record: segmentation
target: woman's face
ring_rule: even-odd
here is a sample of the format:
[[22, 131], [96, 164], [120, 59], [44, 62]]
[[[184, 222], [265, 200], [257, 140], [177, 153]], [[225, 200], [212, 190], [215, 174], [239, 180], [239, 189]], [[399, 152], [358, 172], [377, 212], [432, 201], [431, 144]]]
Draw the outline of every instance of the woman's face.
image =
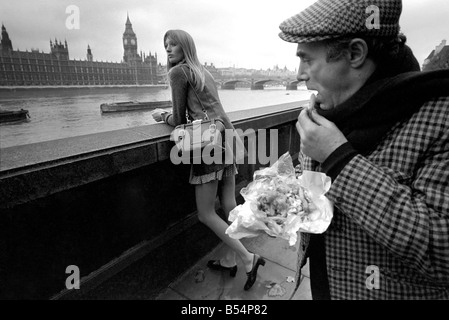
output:
[[181, 46], [169, 37], [167, 37], [164, 44], [166, 52], [167, 52], [168, 60], [171, 64], [175, 65], [179, 63], [180, 61], [184, 60], [184, 54], [182, 49]]

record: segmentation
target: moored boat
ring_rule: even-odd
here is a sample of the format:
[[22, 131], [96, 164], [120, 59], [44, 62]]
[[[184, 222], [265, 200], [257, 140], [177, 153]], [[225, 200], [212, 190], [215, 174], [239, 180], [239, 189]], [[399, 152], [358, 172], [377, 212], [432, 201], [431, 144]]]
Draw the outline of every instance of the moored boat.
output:
[[152, 110], [158, 108], [168, 108], [172, 106], [171, 101], [168, 100], [164, 101], [149, 101], [145, 102], [131, 101], [124, 102], [108, 103], [104, 103], [100, 105], [101, 113], [118, 112], [134, 111], [141, 110]]
[[7, 110], [0, 110], [0, 123], [4, 123], [22, 121], [29, 119], [29, 111], [27, 110], [22, 109], [20, 110], [11, 111]]

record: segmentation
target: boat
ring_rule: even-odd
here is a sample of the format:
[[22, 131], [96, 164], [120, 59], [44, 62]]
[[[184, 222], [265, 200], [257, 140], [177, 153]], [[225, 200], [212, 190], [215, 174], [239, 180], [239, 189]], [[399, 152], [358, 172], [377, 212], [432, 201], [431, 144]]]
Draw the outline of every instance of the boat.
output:
[[168, 108], [172, 106], [171, 101], [167, 100], [165, 101], [149, 101], [145, 102], [133, 101], [122, 102], [108, 103], [101, 103], [100, 108], [102, 113], [121, 112], [131, 111], [144, 110], [152, 110], [158, 108]]
[[0, 110], [0, 123], [16, 122], [21, 121], [28, 120], [29, 118], [29, 111], [27, 110], [22, 109], [17, 111]]

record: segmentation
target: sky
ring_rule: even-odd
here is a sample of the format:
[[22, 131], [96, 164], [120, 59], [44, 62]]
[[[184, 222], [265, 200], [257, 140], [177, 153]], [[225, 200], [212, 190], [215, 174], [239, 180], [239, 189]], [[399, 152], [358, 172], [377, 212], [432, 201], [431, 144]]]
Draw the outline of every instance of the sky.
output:
[[[4, 24], [12, 41], [13, 49], [22, 51], [36, 49], [46, 53], [50, 52], [50, 40], [68, 41], [70, 59], [85, 60], [88, 44], [96, 61], [120, 62], [123, 57], [122, 38], [128, 14], [137, 38], [139, 51], [158, 55], [158, 61], [165, 65], [166, 57], [163, 45], [163, 34], [170, 29], [182, 29], [190, 33], [195, 40], [199, 58], [202, 63], [212, 63], [218, 68], [233, 67], [252, 69], [267, 69], [276, 66], [285, 67], [293, 71], [299, 66], [299, 60], [296, 56], [296, 45], [282, 40], [278, 37], [280, 23], [311, 5], [316, 0], [107, 0], [0, 0], [0, 22]], [[449, 40], [449, 0], [403, 0], [403, 10], [400, 22], [401, 30], [408, 38], [408, 43], [421, 65], [424, 60], [443, 39]]]

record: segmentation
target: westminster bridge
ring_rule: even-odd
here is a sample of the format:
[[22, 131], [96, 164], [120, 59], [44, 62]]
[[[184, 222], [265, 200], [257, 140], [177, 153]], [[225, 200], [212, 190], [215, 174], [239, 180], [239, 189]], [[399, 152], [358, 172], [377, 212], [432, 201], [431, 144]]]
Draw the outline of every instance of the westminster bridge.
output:
[[253, 79], [249, 79], [245, 78], [243, 79], [238, 79], [228, 80], [216, 81], [217, 85], [219, 85], [222, 90], [235, 90], [237, 86], [245, 87], [249, 87], [253, 90], [264, 90], [265, 85], [281, 86], [285, 86], [287, 90], [297, 90], [298, 84], [302, 81], [290, 79], [258, 79], [260, 80]]

